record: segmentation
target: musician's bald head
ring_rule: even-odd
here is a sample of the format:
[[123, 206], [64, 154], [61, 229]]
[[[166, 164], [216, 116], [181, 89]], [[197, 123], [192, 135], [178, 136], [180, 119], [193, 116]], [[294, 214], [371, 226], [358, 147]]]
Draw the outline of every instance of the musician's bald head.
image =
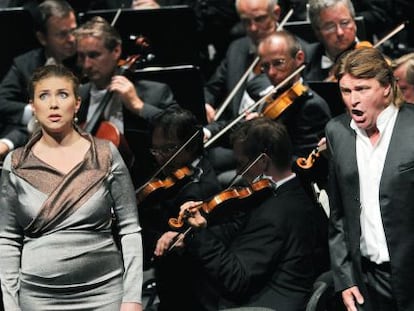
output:
[[265, 37], [276, 30], [278, 21], [280, 16], [280, 8], [277, 0], [236, 0], [236, 8], [247, 34], [252, 40], [256, 44]]

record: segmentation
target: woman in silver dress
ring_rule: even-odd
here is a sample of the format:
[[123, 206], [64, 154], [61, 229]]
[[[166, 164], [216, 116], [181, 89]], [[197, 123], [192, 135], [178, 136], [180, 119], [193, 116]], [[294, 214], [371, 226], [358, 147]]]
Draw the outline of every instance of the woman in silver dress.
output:
[[[34, 115], [40, 128], [33, 136], [25, 147], [17, 149], [9, 154], [4, 162], [1, 180], [0, 215], [0, 277], [5, 310], [74, 310], [141, 311], [142, 255], [141, 229], [139, 225], [134, 191], [127, 169], [116, 148], [107, 141], [96, 139], [78, 129], [74, 121], [80, 105], [77, 79], [65, 67], [52, 65], [40, 68], [34, 73], [30, 90], [31, 102]], [[113, 220], [118, 231], [121, 249], [117, 248], [111, 229]]]

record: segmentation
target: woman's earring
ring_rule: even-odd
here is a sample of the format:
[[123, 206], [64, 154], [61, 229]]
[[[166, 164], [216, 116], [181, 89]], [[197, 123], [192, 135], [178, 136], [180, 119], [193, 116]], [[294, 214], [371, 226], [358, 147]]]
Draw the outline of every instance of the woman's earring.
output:
[[75, 124], [77, 124], [79, 120], [76, 114], [75, 115], [73, 120]]

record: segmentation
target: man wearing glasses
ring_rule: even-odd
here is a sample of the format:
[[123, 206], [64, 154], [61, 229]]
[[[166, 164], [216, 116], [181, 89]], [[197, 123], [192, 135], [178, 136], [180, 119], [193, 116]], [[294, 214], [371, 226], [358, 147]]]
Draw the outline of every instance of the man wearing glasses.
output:
[[[305, 85], [305, 91], [292, 99], [292, 103], [275, 119], [284, 123], [288, 131], [293, 147], [293, 154], [296, 156], [306, 156], [316, 146], [318, 142], [324, 135], [324, 128], [331, 116], [329, 107], [325, 100]], [[261, 71], [266, 74], [273, 86], [277, 85], [290, 75], [304, 63], [305, 55], [297, 39], [291, 34], [285, 31], [281, 31], [272, 34], [261, 41], [258, 47], [258, 53], [261, 59]], [[287, 90], [301, 83], [302, 83], [300, 73], [290, 79], [292, 80], [273, 97], [280, 100], [281, 94]], [[253, 93], [252, 97], [257, 97]], [[267, 111], [265, 106], [263, 111]]]
[[[246, 32], [246, 36], [236, 40], [229, 46], [226, 56], [206, 85], [205, 88], [206, 110], [209, 121], [213, 121], [215, 114], [215, 109], [224, 101], [226, 96], [231, 92], [250, 65], [256, 57], [256, 47], [260, 40], [276, 30], [277, 25], [280, 15], [280, 8], [277, 3], [277, 0], [236, 0], [236, 8], [242, 23]], [[230, 120], [237, 116], [242, 109], [253, 101], [245, 91], [245, 86], [242, 86], [234, 96], [231, 102], [220, 119], [221, 120]], [[221, 127], [219, 122], [213, 122], [206, 127], [210, 132], [208, 137], [215, 134]], [[252, 72], [250, 76], [255, 76]]]
[[312, 27], [320, 43], [314, 44], [310, 50], [309, 62], [305, 70], [304, 77], [305, 81], [323, 81], [330, 75], [330, 71], [337, 59], [343, 52], [353, 48], [356, 42], [356, 35], [357, 27], [354, 20], [355, 16], [354, 6], [350, 0], [309, 0], [309, 16]]

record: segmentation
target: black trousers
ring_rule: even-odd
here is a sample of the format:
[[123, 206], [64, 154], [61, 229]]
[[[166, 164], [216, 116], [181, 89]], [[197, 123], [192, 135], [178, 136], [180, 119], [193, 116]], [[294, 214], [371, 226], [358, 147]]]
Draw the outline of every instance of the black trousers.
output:
[[364, 278], [365, 283], [367, 287], [368, 297], [363, 298], [368, 299], [372, 307], [372, 310], [379, 311], [398, 311], [396, 301], [393, 294], [391, 286], [391, 269], [389, 263], [376, 264], [363, 257], [362, 258], [362, 267]]

